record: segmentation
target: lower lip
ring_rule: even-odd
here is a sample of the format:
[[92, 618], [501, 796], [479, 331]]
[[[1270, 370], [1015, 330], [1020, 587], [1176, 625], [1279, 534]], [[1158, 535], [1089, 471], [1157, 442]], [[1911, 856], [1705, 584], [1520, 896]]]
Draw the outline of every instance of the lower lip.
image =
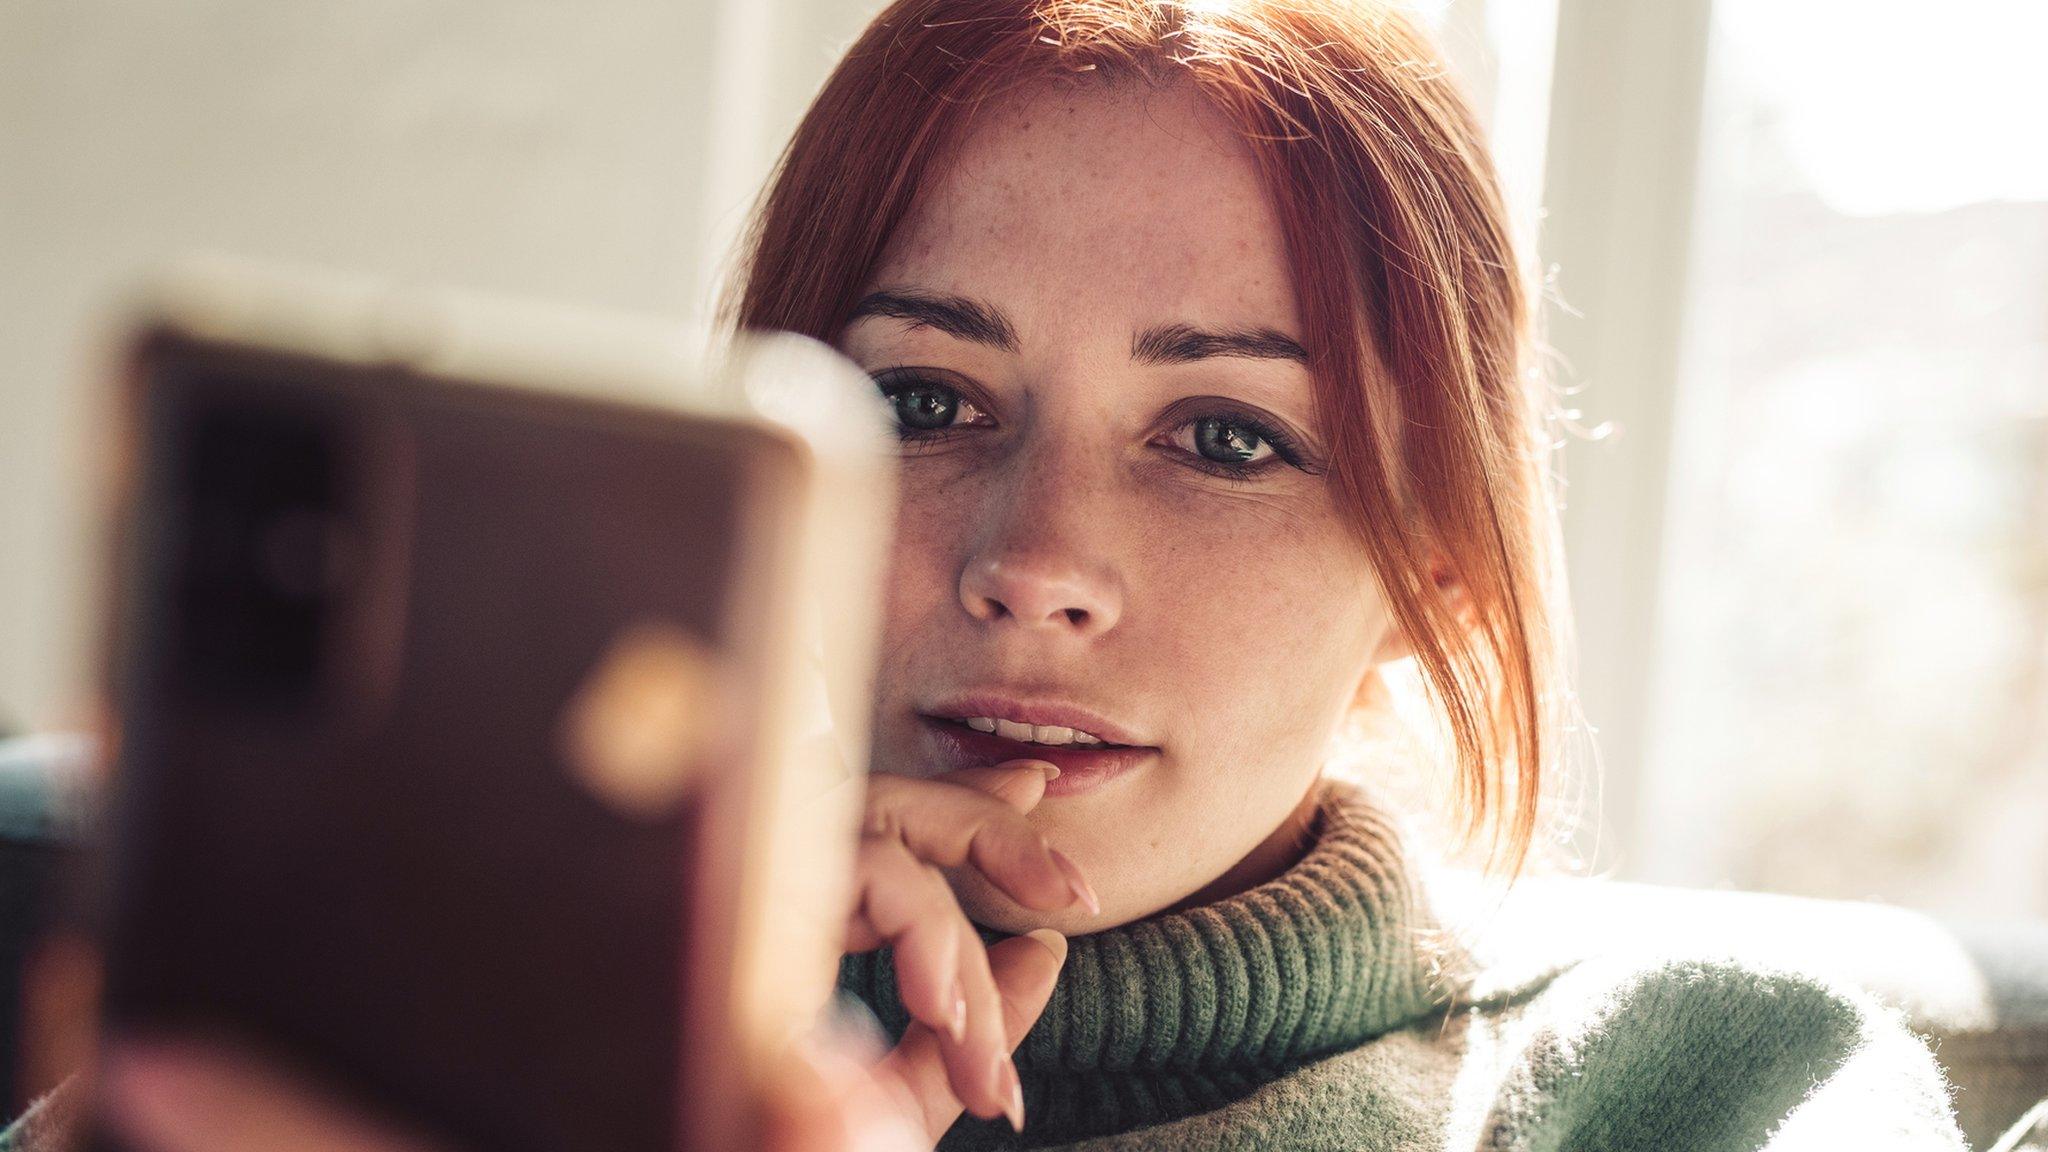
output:
[[1061, 774], [1045, 786], [1045, 796], [1067, 796], [1086, 792], [1141, 765], [1158, 754], [1157, 748], [1130, 746], [1095, 748], [1074, 745], [1058, 746], [1020, 742], [989, 733], [982, 733], [957, 722], [920, 717], [921, 724], [936, 740], [940, 759], [949, 770], [991, 766], [1012, 760], [1031, 759], [1053, 763]]

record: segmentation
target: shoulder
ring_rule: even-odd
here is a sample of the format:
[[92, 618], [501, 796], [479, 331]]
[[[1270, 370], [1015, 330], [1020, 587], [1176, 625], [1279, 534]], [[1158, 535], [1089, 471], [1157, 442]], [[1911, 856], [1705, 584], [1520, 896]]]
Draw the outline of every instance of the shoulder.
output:
[[1859, 991], [1811, 975], [1724, 956], [1607, 955], [1572, 963], [1502, 1014], [1500, 1081], [1486, 1130], [1497, 1147], [1519, 1147], [1541, 1132], [1539, 1143], [1576, 1148], [1961, 1148], [1944, 1080], [1932, 1055], [1897, 1014]]

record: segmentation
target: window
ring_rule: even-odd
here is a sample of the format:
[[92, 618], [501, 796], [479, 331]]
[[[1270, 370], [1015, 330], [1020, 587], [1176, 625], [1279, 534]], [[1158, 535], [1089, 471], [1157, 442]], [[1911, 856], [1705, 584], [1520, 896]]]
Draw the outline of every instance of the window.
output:
[[1848, 897], [1877, 896], [1956, 914], [2048, 913], [2048, 146], [2048, 75], [2034, 55], [2048, 39], [2048, 8], [2034, 0], [1963, 0], [1939, 7], [1850, 0], [1717, 0], [1705, 100], [1686, 321], [1672, 429], [1655, 662], [1640, 820], [1628, 871], [1648, 878]]

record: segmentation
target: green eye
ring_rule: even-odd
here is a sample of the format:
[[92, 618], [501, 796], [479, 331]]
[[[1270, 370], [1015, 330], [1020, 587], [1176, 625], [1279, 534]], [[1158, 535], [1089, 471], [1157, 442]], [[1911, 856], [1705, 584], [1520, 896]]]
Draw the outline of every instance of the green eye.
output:
[[894, 387], [885, 391], [900, 425], [907, 430], [926, 431], [942, 429], [953, 423], [961, 403], [959, 395], [950, 389], [935, 384], [921, 383]]
[[966, 399], [957, 389], [930, 379], [885, 373], [877, 377], [877, 384], [896, 421], [900, 435], [907, 438], [936, 433], [960, 426], [986, 424], [990, 421], [973, 402]]
[[1235, 465], [1254, 463], [1274, 453], [1273, 448], [1259, 429], [1254, 426], [1217, 417], [1204, 417], [1192, 422], [1194, 450], [1204, 458], [1217, 463]]

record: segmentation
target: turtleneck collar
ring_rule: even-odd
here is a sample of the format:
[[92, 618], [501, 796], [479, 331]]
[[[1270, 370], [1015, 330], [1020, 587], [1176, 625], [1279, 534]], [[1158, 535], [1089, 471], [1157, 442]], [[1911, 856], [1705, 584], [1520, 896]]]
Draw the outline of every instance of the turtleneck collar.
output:
[[[1431, 959], [1437, 928], [1409, 871], [1395, 824], [1354, 785], [1326, 780], [1311, 829], [1314, 841], [1299, 863], [1275, 879], [1226, 899], [1071, 939], [1068, 957], [1048, 1006], [1017, 1053], [1030, 1121], [1024, 1139], [1033, 1144], [1065, 1141], [1155, 1123], [1218, 1106], [1309, 1060], [1350, 1047], [1423, 1018], [1448, 1002], [1452, 990]], [[839, 984], [871, 1006], [892, 1037], [907, 1027], [886, 950], [844, 958]], [[969, 1117], [951, 1130], [946, 1149], [1015, 1141], [1002, 1121], [979, 1122]]]

